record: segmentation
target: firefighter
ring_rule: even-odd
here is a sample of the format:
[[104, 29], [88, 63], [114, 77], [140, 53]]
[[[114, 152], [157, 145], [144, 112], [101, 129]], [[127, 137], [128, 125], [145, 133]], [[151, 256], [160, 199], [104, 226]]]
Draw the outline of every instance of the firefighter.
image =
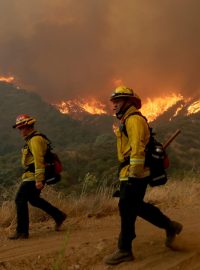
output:
[[[158, 208], [151, 204], [143, 201], [148, 183], [150, 179], [150, 169], [145, 166], [145, 148], [149, 140], [150, 134], [149, 128], [146, 119], [137, 114], [141, 106], [141, 100], [137, 94], [130, 88], [123, 86], [121, 86], [116, 88], [110, 99], [113, 105], [116, 116], [120, 121], [120, 127], [115, 131], [117, 138], [117, 146], [118, 158], [120, 163], [119, 178], [120, 182], [119, 205], [119, 211], [121, 219], [121, 229], [118, 240], [118, 250], [105, 258], [105, 263], [109, 265], [114, 265], [126, 261], [130, 261], [134, 259], [132, 251], [132, 240], [136, 237], [135, 230], [135, 224], [137, 216], [142, 218], [156, 226], [166, 231], [166, 237], [165, 244], [167, 247], [171, 247], [176, 235], [180, 233], [182, 229], [182, 224], [171, 220], [158, 209]], [[124, 125], [126, 125], [127, 136], [123, 133]]]
[[28, 202], [33, 206], [41, 209], [50, 215], [55, 221], [55, 230], [59, 230], [67, 215], [63, 212], [58, 209], [39, 196], [41, 192], [44, 187], [45, 171], [45, 163], [44, 158], [47, 148], [47, 140], [41, 136], [31, 136], [36, 132], [34, 126], [36, 119], [27, 115], [23, 114], [18, 116], [17, 116], [15, 125], [12, 127], [19, 130], [20, 135], [25, 139], [26, 143], [22, 150], [22, 164], [25, 169], [24, 173], [22, 175], [22, 181], [16, 194], [15, 200], [17, 215], [17, 225], [15, 233], [8, 238], [13, 240], [18, 239], [25, 239], [29, 237], [29, 219]]

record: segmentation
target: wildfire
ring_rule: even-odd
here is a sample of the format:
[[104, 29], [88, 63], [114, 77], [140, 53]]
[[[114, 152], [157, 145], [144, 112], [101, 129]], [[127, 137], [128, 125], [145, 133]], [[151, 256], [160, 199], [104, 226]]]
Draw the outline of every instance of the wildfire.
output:
[[[105, 114], [109, 114], [106, 110], [105, 105], [101, 103], [97, 100], [93, 98], [87, 100], [85, 99], [78, 100], [78, 99], [63, 101], [59, 102], [61, 103], [53, 104], [61, 113], [65, 114], [69, 114], [85, 112], [92, 114], [98, 114], [96, 115]], [[148, 98], [146, 103], [144, 103], [141, 110], [143, 114], [147, 117], [149, 121], [151, 121], [155, 120], [155, 119], [169, 108], [178, 102], [178, 101], [183, 100], [183, 96], [179, 94], [173, 94], [166, 96], [152, 99]], [[200, 105], [200, 100], [199, 103]], [[190, 111], [192, 110], [191, 108]]]
[[174, 117], [176, 117], [180, 111], [184, 108], [184, 105], [182, 104], [181, 103], [180, 107], [177, 108], [173, 116]]
[[187, 115], [193, 114], [199, 112], [200, 110], [200, 100], [198, 100], [194, 102], [187, 108]]
[[14, 81], [14, 77], [13, 76], [9, 76], [5, 77], [6, 76], [0, 76], [0, 82], [12, 83]]
[[59, 110], [61, 113], [66, 114], [80, 112], [87, 112], [91, 114], [96, 114], [98, 115], [107, 113], [105, 109], [105, 105], [101, 103], [93, 98], [92, 99], [86, 100], [85, 99], [79, 100], [75, 99], [75, 100], [62, 101], [59, 103], [54, 105], [59, 109]]
[[174, 94], [174, 93], [172, 94], [164, 97], [160, 97], [152, 99], [148, 98], [146, 103], [143, 104], [141, 111], [148, 119], [150, 121], [156, 120], [155, 119], [169, 108], [178, 102], [178, 101], [183, 100], [183, 96], [179, 94]]

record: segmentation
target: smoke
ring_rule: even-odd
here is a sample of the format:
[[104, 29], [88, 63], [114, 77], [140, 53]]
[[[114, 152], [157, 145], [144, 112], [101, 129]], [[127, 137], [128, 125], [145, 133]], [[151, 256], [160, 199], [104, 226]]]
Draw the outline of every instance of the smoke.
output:
[[10, 74], [16, 77], [20, 85], [38, 93], [48, 101], [54, 102], [64, 99], [95, 97], [103, 101], [108, 99], [118, 81], [135, 89], [142, 98], [160, 96], [170, 92], [180, 92], [185, 96], [198, 95], [200, 91], [199, 73], [200, 67], [200, 19], [199, 15], [200, 5], [199, 0], [154, 0], [150, 1], [140, 0], [95, 0], [59, 0], [55, 1], [45, 0], [2, 0], [0, 6], [0, 75]]

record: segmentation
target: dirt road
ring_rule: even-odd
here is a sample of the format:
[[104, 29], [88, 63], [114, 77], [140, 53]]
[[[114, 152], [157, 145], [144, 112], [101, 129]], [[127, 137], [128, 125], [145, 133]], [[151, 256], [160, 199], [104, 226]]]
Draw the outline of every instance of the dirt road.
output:
[[60, 232], [53, 232], [53, 223], [50, 221], [31, 225], [30, 232], [30, 238], [27, 240], [7, 240], [8, 233], [5, 229], [1, 229], [0, 264], [0, 269], [9, 270], [27, 270], [31, 269], [38, 270], [83, 270], [125, 269], [144, 270], [200, 270], [200, 203], [192, 207], [190, 206], [182, 208], [170, 209], [164, 211], [172, 218], [182, 222], [184, 226], [184, 230], [177, 238], [174, 244], [174, 250], [170, 250], [164, 246], [165, 232], [140, 219], [137, 220], [137, 237], [133, 244], [133, 248], [135, 259], [133, 262], [123, 263], [114, 267], [104, 265], [103, 260], [104, 256], [114, 251], [116, 246], [119, 229], [119, 218], [117, 214], [110, 216], [99, 218], [94, 217], [78, 220], [68, 219]]

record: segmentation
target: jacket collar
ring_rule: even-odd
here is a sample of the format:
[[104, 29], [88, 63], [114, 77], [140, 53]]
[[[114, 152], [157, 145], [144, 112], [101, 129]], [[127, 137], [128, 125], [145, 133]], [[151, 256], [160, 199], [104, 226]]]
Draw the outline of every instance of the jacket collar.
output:
[[140, 111], [136, 109], [135, 106], [130, 106], [132, 107], [128, 107], [130, 108], [126, 111], [121, 120], [122, 120], [123, 123], [129, 116], [130, 115], [133, 113], [138, 112]]
[[34, 134], [38, 132], [36, 130], [32, 130], [25, 138], [26, 141], [30, 139], [33, 135]]

